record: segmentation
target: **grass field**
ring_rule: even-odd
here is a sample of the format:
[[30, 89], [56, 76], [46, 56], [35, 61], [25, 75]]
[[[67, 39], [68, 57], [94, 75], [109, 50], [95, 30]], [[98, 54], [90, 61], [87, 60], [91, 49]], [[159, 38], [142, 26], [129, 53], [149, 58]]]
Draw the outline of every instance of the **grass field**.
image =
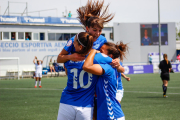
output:
[[[66, 86], [67, 78], [65, 77], [61, 77], [57, 78], [42, 78], [42, 88], [34, 88], [34, 79], [9, 80], [0, 80], [0, 120], [56, 120], [59, 106], [59, 102], [63, 88]], [[125, 115], [126, 120], [180, 120], [180, 73], [175, 73], [170, 75], [171, 80], [169, 82], [168, 88], [167, 92], [168, 98], [162, 98], [162, 82], [158, 74], [144, 74], [128, 75], [131, 79], [130, 83], [123, 79], [123, 85], [125, 90], [121, 105], [122, 105], [122, 109]]]

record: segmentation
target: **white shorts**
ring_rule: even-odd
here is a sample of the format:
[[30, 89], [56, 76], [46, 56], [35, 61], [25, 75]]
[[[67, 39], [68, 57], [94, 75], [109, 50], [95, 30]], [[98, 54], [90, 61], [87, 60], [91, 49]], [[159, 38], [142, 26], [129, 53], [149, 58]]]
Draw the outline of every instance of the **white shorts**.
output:
[[124, 89], [120, 90], [117, 90], [116, 95], [116, 99], [120, 101], [121, 101], [123, 97]]
[[125, 116], [124, 116], [120, 118], [117, 118], [117, 120], [125, 120]]
[[59, 109], [58, 113], [57, 120], [92, 120], [93, 116], [93, 107], [79, 107], [66, 104], [60, 103]]
[[42, 78], [42, 72], [40, 73], [35, 73], [35, 76], [41, 78]]

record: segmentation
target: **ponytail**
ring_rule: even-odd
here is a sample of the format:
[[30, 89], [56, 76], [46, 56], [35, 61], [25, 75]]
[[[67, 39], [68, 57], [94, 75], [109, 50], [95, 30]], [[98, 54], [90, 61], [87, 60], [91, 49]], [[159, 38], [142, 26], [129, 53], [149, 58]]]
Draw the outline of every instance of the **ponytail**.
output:
[[127, 44], [125, 44], [122, 42], [118, 43], [115, 45], [114, 43], [108, 42], [104, 44], [107, 45], [109, 47], [108, 50], [108, 55], [112, 54], [113, 55], [113, 59], [120, 57], [121, 60], [123, 61], [124, 58], [126, 58], [126, 53], [128, 52], [129, 46], [128, 48]]
[[164, 54], [163, 57], [164, 59], [167, 63], [168, 64], [167, 54]]
[[120, 54], [119, 55], [120, 58], [123, 62], [123, 58], [126, 58], [126, 52], [127, 54], [129, 48], [126, 43], [125, 45], [121, 40], [119, 44], [118, 42], [116, 45], [116, 47]]

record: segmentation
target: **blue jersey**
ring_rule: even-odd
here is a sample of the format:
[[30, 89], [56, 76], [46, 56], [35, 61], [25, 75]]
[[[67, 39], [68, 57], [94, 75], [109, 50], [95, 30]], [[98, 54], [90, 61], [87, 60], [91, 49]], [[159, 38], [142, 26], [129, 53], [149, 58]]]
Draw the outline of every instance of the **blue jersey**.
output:
[[151, 40], [148, 36], [147, 38], [143, 37], [141, 42], [143, 45], [147, 45], [151, 44]]
[[67, 68], [68, 79], [66, 88], [63, 91], [61, 97], [60, 103], [62, 103], [75, 106], [82, 107], [93, 107], [94, 105], [94, 99], [95, 87], [98, 77], [98, 76], [90, 74], [90, 73], [85, 72], [82, 68], [84, 61], [80, 61], [76, 62], [72, 61], [68, 61], [65, 63], [65, 67]]
[[[96, 85], [97, 103], [97, 120], [110, 120], [123, 117], [124, 115], [123, 111], [122, 111], [120, 103], [118, 102], [116, 98], [117, 84], [117, 70], [111, 67], [111, 65], [107, 64], [98, 64], [104, 69], [105, 73], [99, 77], [99, 78]], [[96, 60], [97, 63], [100, 63], [100, 61], [107, 61], [103, 59], [111, 59], [108, 57], [101, 58], [101, 60], [97, 59], [98, 54], [97, 55], [94, 59], [94, 64]]]
[[[96, 41], [94, 42], [93, 43], [93, 47], [91, 48], [98, 50], [100, 50], [101, 46], [108, 41], [106, 39], [104, 36], [100, 35]], [[68, 53], [75, 53], [75, 49], [73, 44], [75, 36], [73, 37], [69, 40], [64, 48]]]
[[[121, 73], [118, 72], [117, 75], [118, 73], [117, 80], [117, 90], [122, 90], [123, 88], [121, 76]], [[120, 62], [121, 67], [122, 66], [122, 62]]]
[[[67, 73], [68, 77], [67, 86], [63, 91], [61, 97], [60, 103], [62, 103], [75, 106], [84, 107], [93, 107], [94, 103], [94, 99], [95, 85], [98, 79], [98, 76], [94, 75], [91, 74], [86, 72], [82, 69], [84, 62], [85, 61], [80, 61], [76, 62], [72, 61], [68, 61], [65, 64], [66, 69], [67, 67]], [[106, 63], [110, 63], [112, 62], [112, 58], [106, 59], [103, 60], [103, 59], [105, 55], [100, 53], [99, 53], [95, 55], [95, 58], [101, 62], [98, 62], [103, 64]]]
[[96, 64], [110, 64], [112, 62], [112, 58], [111, 58], [106, 55], [102, 53], [97, 53], [94, 58], [94, 59], [93, 63]]

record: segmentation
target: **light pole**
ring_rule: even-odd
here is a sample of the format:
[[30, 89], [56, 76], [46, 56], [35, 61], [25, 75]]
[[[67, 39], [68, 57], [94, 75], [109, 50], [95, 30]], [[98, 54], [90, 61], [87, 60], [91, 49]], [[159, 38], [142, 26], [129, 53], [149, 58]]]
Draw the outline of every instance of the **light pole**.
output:
[[160, 17], [160, 7], [159, 0], [158, 1], [158, 17], [159, 31], [159, 64], [161, 60], [161, 30]]

